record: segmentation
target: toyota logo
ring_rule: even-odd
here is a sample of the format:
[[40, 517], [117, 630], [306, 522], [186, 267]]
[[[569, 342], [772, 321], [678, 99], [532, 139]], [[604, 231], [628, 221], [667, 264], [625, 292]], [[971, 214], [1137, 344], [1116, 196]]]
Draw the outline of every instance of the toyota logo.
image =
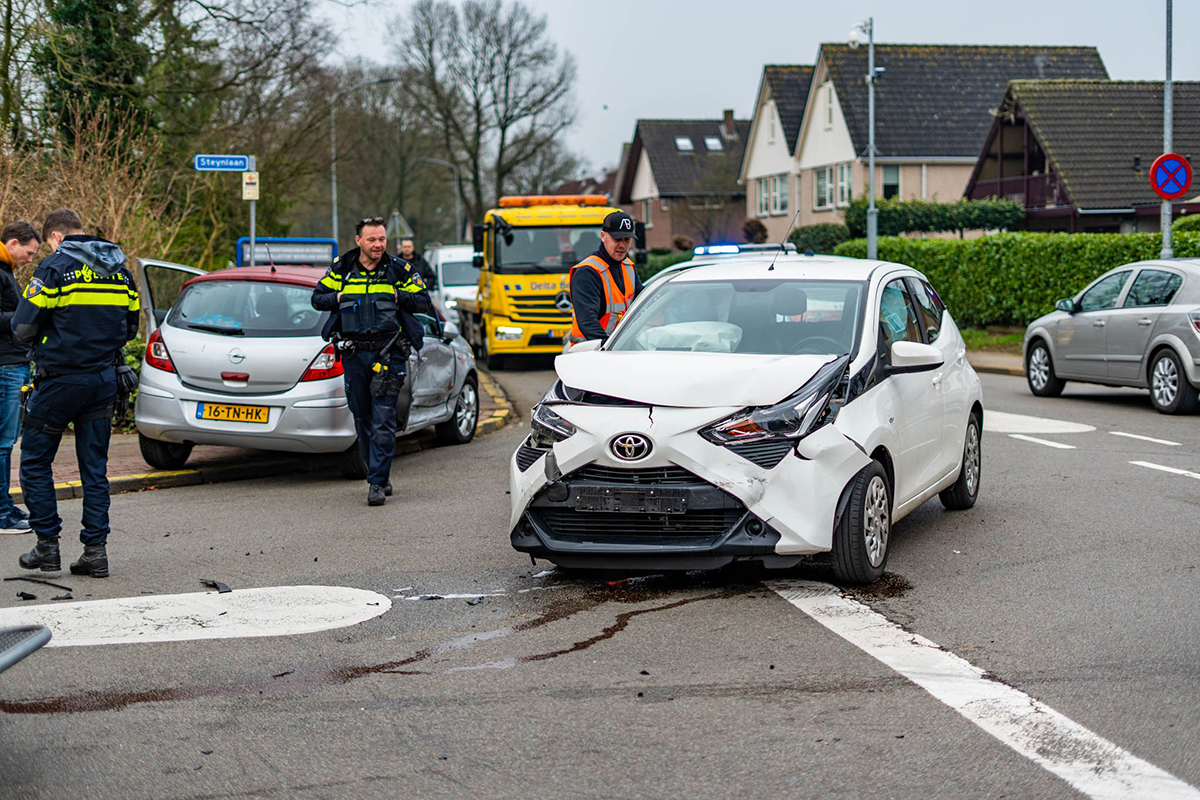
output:
[[240, 364], [246, 357], [244, 353], [238, 347], [234, 347], [226, 354], [231, 363], [236, 364]]
[[561, 311], [571, 311], [573, 306], [571, 300], [569, 291], [564, 290], [558, 293], [555, 298], [554, 303], [556, 308]]
[[628, 433], [615, 437], [610, 444], [610, 449], [616, 458], [623, 461], [637, 461], [645, 458], [650, 454], [652, 447], [650, 440], [641, 434]]

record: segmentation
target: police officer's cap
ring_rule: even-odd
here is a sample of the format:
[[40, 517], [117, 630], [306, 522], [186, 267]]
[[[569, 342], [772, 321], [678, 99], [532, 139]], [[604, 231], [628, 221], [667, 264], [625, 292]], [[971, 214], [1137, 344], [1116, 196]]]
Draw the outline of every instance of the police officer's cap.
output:
[[622, 211], [615, 211], [606, 216], [602, 225], [602, 231], [617, 239], [623, 239], [634, 238], [635, 234], [635, 226], [632, 217], [628, 214]]

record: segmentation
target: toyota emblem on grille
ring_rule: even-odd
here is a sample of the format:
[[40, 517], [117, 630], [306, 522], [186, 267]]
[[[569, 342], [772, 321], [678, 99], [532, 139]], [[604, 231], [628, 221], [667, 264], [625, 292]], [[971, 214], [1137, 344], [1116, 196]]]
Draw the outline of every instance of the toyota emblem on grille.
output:
[[555, 297], [554, 304], [557, 309], [563, 311], [572, 311], [572, 304], [569, 291], [564, 290], [558, 293]]
[[245, 354], [238, 347], [234, 347], [226, 354], [232, 364], [240, 364], [245, 358]]
[[652, 448], [650, 441], [640, 434], [629, 433], [616, 436], [609, 445], [614, 457], [624, 461], [635, 461], [640, 460], [648, 456]]

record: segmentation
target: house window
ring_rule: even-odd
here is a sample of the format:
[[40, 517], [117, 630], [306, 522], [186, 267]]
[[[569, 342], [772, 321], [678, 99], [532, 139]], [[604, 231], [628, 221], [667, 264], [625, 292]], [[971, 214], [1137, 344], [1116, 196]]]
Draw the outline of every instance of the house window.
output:
[[723, 144], [721, 138], [716, 136], [704, 137], [705, 146], [708, 152], [723, 152]]
[[725, 203], [719, 198], [707, 196], [694, 197], [689, 199], [689, 207], [693, 209], [722, 209]]
[[788, 208], [787, 173], [770, 177], [770, 192], [771, 214], [787, 214]]
[[690, 153], [694, 151], [694, 144], [689, 136], [678, 136], [674, 139], [677, 151], [684, 153]]
[[831, 208], [835, 205], [836, 179], [834, 166], [815, 169], [814, 175], [815, 179], [814, 186], [814, 200], [813, 207], [817, 210]]
[[645, 228], [649, 229], [653, 227], [653, 203], [651, 199], [646, 199], [642, 201], [642, 217], [644, 222]]
[[900, 195], [900, 167], [897, 165], [884, 165], [882, 168], [882, 196], [885, 200]]
[[843, 164], [837, 166], [837, 199], [836, 201], [838, 206], [848, 206], [852, 197], [851, 178], [851, 164]]
[[758, 190], [757, 217], [763, 217], [768, 215], [770, 206], [770, 195], [769, 178], [763, 177], [757, 180]]
[[660, 210], [663, 212], [667, 212], [669, 209], [668, 202], [664, 197], [660, 203]]
[[831, 130], [833, 126], [833, 111], [834, 101], [832, 83], [827, 83], [825, 89], [825, 130]]

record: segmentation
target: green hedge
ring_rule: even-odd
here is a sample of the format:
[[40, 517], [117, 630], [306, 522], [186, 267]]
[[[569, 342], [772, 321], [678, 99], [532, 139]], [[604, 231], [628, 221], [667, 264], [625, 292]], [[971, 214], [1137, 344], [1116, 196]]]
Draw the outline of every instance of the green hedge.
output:
[[663, 255], [652, 251], [647, 256], [647, 262], [637, 267], [639, 275], [643, 281], [665, 268], [674, 264], [692, 259], [693, 253], [689, 251], [685, 252], [671, 251]]
[[1173, 233], [1182, 232], [1200, 232], [1200, 214], [1193, 214], [1179, 217], [1173, 223], [1172, 227]]
[[[892, 198], [888, 199], [877, 199], [878, 219], [878, 232], [881, 237], [916, 232], [955, 232], [967, 230], [1009, 229], [1024, 220], [1024, 208], [1018, 203], [1005, 199], [961, 200], [950, 202]], [[866, 236], [866, 215], [868, 202], [866, 197], [858, 197], [844, 211], [844, 219], [852, 237]]]
[[850, 238], [850, 232], [846, 225], [838, 223], [821, 223], [812, 225], [798, 227], [789, 234], [788, 240], [795, 245], [800, 254], [810, 250], [816, 253], [832, 254], [838, 245]]
[[[1057, 299], [1074, 295], [1099, 274], [1121, 264], [1158, 257], [1161, 249], [1161, 234], [1083, 234], [1014, 232], [969, 239], [912, 239], [897, 237], [880, 237], [879, 259], [911, 266], [927, 275], [960, 326], [981, 326], [997, 324], [1024, 324], [1052, 310]], [[1200, 257], [1200, 233], [1183, 232], [1173, 237], [1173, 249], [1176, 257]], [[836, 247], [836, 255], [866, 258], [866, 241], [858, 238]]]

